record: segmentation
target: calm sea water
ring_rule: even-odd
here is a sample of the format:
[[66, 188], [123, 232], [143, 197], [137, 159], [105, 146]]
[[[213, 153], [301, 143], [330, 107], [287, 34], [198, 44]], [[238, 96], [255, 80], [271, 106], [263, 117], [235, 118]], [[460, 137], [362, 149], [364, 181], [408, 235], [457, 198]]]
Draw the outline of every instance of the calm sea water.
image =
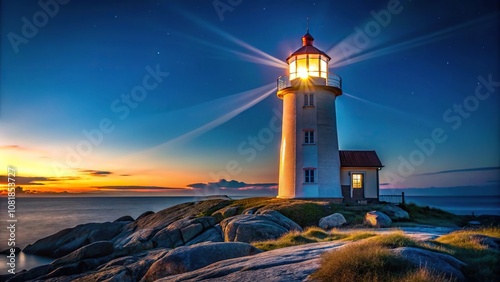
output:
[[438, 208], [459, 215], [471, 215], [473, 214], [477, 216], [486, 214], [489, 215], [500, 215], [500, 196], [406, 196], [405, 198], [407, 202], [423, 206], [428, 206]]
[[[23, 248], [39, 239], [50, 235], [65, 228], [69, 228], [83, 223], [112, 221], [124, 215], [129, 215], [135, 218], [147, 211], [152, 211], [156, 212], [174, 205], [186, 202], [193, 201], [193, 197], [104, 197], [100, 198], [18, 198], [16, 204], [16, 214], [18, 221], [16, 225], [16, 245]], [[443, 197], [407, 196], [405, 200], [421, 205], [426, 205], [443, 209], [458, 214], [473, 214], [478, 215], [485, 214], [500, 215], [500, 196], [490, 197]], [[5, 198], [0, 198], [0, 250], [8, 249], [7, 240], [9, 235], [7, 229], [7, 202]], [[20, 253], [17, 259], [16, 272], [46, 263], [50, 263], [50, 259]], [[2, 255], [0, 259], [0, 274], [7, 274], [6, 257]]]

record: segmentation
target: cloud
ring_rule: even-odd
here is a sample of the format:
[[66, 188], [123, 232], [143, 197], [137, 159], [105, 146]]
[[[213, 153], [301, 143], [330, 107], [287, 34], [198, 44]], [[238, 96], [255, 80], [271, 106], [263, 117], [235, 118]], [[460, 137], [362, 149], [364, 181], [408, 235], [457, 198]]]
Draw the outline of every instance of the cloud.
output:
[[0, 145], [0, 149], [9, 149], [18, 150], [22, 150], [20, 146], [18, 145], [2, 145], [1, 147]]
[[105, 177], [114, 173], [110, 171], [91, 170], [80, 170], [80, 172], [82, 172], [88, 175], [92, 176], [96, 176]]
[[479, 167], [477, 168], [470, 168], [462, 169], [448, 170], [433, 172], [428, 173], [416, 174], [416, 175], [420, 176], [431, 175], [444, 174], [449, 173], [464, 172], [481, 171], [496, 170], [500, 170], [500, 167]]
[[193, 183], [186, 186], [196, 189], [209, 189], [232, 190], [242, 190], [240, 191], [249, 190], [260, 190], [277, 189], [277, 183], [259, 183], [251, 184], [234, 180], [227, 181], [226, 179], [222, 179], [217, 182], [199, 183]]
[[[39, 177], [41, 176], [35, 177], [29, 177], [17, 176], [16, 175], [15, 180], [16, 185], [44, 185], [46, 184], [41, 182], [54, 182], [72, 180], [77, 180], [81, 178], [77, 177]], [[4, 175], [0, 175], [0, 182], [4, 183], [8, 182], [8, 176]]]
[[380, 183], [379, 186], [383, 186], [392, 185], [390, 183]]
[[190, 189], [182, 188], [171, 187], [151, 186], [94, 186], [91, 188], [96, 188], [100, 190], [177, 190], [188, 190]]
[[[38, 195], [42, 196], [43, 195], [66, 195], [71, 194], [67, 191], [60, 192], [48, 191], [33, 190], [27, 189], [22, 188], [24, 187], [18, 186], [15, 189], [16, 196], [20, 196], [27, 195], [31, 196]], [[8, 190], [0, 190], [0, 195], [7, 195]]]

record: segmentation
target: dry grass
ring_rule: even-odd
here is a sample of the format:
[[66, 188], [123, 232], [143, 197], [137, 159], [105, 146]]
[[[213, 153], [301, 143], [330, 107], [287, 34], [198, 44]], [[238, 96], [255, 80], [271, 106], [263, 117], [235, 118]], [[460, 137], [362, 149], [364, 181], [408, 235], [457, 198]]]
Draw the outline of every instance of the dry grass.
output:
[[320, 242], [330, 241], [342, 239], [336, 236], [330, 236], [330, 234], [322, 229], [315, 227], [311, 227], [302, 232], [292, 231], [275, 240], [271, 240], [252, 243], [255, 247], [265, 251], [287, 247]]
[[375, 240], [367, 240], [350, 244], [331, 252], [326, 253], [321, 257], [320, 268], [310, 277], [316, 280], [324, 282], [337, 281], [371, 281], [378, 282], [407, 281], [411, 282], [424, 281], [439, 282], [448, 280], [442, 276], [436, 275], [423, 268], [416, 268], [402, 258], [392, 253], [388, 247], [383, 244], [393, 236], [382, 235], [372, 238], [385, 237], [380, 242]]
[[488, 247], [482, 235], [493, 237], [500, 238], [500, 227], [491, 227], [472, 230], [460, 230], [437, 238], [433, 243], [446, 251], [453, 256], [467, 264], [463, 271], [468, 281], [494, 281], [500, 277], [500, 251]]

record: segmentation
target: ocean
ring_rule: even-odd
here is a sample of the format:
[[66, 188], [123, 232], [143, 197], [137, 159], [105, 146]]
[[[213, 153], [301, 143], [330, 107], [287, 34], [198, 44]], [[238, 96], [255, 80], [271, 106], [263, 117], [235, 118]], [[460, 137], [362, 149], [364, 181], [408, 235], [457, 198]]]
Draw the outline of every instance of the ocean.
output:
[[[156, 212], [174, 205], [195, 200], [193, 197], [56, 197], [52, 198], [16, 198], [16, 230], [15, 234], [16, 246], [23, 248], [37, 240], [55, 233], [63, 229], [86, 223], [112, 221], [124, 215], [129, 215], [135, 218], [147, 211]], [[474, 214], [479, 215], [483, 214], [500, 215], [500, 196], [474, 197], [469, 196], [463, 197], [455, 196], [449, 197], [410, 196], [406, 196], [406, 201], [415, 203], [419, 205], [435, 207], [457, 214], [466, 215]], [[0, 251], [8, 248], [8, 239], [10, 234], [8, 228], [7, 198], [0, 198]], [[50, 263], [51, 259], [20, 253], [16, 260], [16, 272], [46, 263]], [[0, 274], [7, 274], [7, 257], [2, 255], [0, 259]], [[2, 223], [6, 227], [1, 227]]]

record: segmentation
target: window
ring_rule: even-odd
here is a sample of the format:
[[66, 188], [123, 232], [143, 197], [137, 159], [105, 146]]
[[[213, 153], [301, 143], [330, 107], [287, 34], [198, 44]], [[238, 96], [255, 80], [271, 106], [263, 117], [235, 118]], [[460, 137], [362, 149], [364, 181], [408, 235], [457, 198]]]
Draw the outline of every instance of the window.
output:
[[314, 131], [312, 130], [305, 130], [304, 133], [305, 138], [304, 141], [305, 144], [313, 144], [315, 143], [314, 136]]
[[306, 169], [304, 170], [305, 174], [305, 183], [315, 183], [315, 170], [313, 169]]
[[359, 173], [353, 173], [352, 176], [352, 188], [363, 188], [363, 174]]
[[310, 106], [314, 106], [314, 94], [305, 94], [304, 97], [304, 107]]

